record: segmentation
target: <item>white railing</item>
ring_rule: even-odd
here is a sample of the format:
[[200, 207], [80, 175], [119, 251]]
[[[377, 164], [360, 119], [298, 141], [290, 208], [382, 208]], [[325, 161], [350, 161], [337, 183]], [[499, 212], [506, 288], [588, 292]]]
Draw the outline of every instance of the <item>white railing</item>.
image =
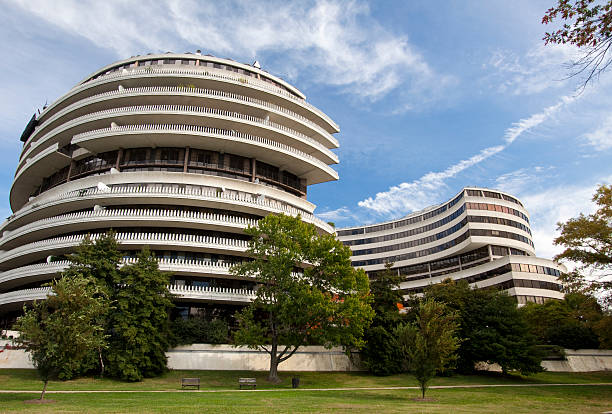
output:
[[[220, 237], [184, 234], [162, 233], [157, 232], [155, 233], [116, 233], [115, 236], [119, 244], [134, 244], [139, 245], [160, 244], [187, 245], [191, 247], [212, 248], [243, 252], [247, 249], [248, 242], [244, 240], [224, 238]], [[24, 255], [50, 250], [62, 249], [77, 246], [83, 241], [86, 235], [72, 235], [47, 239], [22, 245], [13, 249], [0, 253], [0, 263], [8, 261]], [[95, 240], [103, 235], [100, 233], [98, 234], [91, 234], [90, 239]]]
[[167, 74], [172, 75], [194, 75], [205, 78], [214, 79], [219, 79], [233, 82], [240, 85], [246, 84], [278, 94], [288, 98], [309, 109], [324, 119], [331, 125], [337, 128], [336, 124], [324, 113], [304, 99], [293, 94], [283, 89], [253, 78], [219, 73], [215, 72], [211, 72], [206, 69], [168, 68], [153, 68], [149, 66], [145, 68], [135, 68], [125, 72], [119, 71], [101, 75], [94, 79], [87, 81], [79, 85], [72, 89], [79, 89], [92, 83], [99, 83], [117, 78], [123, 78], [138, 75]]
[[3, 305], [13, 303], [27, 302], [28, 301], [46, 299], [51, 293], [51, 287], [40, 287], [38, 288], [33, 288], [9, 292], [0, 294], [0, 305]]
[[64, 108], [45, 121], [37, 130], [44, 130], [45, 126], [55, 121], [78, 108], [108, 97], [119, 97], [127, 95], [134, 95], [165, 94], [170, 93], [174, 95], [181, 94], [194, 95], [198, 95], [202, 97], [219, 97], [239, 102], [246, 102], [278, 112], [300, 120], [303, 123], [323, 136], [337, 147], [339, 145], [337, 140], [331, 134], [309, 119], [284, 107], [261, 100], [243, 95], [211, 89], [190, 87], [169, 87], [156, 86], [152, 87], [146, 87], [128, 88], [110, 91], [94, 95], [74, 103]]
[[167, 195], [183, 197], [197, 197], [203, 200], [209, 200], [213, 201], [224, 200], [236, 202], [257, 207], [263, 207], [273, 212], [279, 212], [294, 216], [300, 215], [305, 221], [313, 223], [330, 233], [334, 231], [329, 224], [311, 214], [283, 202], [272, 199], [264, 199], [254, 194], [242, 196], [201, 188], [174, 188], [162, 185], [153, 187], [149, 186], [121, 185], [112, 185], [109, 191], [102, 191], [95, 187], [67, 192], [49, 199], [42, 203], [38, 203], [35, 199], [27, 203], [16, 213], [8, 219], [9, 223], [35, 210], [60, 201], [65, 202], [94, 196], [106, 196], [111, 197], [115, 195], [137, 196], [146, 195]]
[[335, 176], [336, 172], [324, 162], [317, 158], [293, 147], [270, 139], [244, 133], [218, 128], [191, 125], [177, 124], [140, 124], [138, 125], [126, 125], [99, 129], [88, 131], [74, 135], [72, 143], [77, 144], [97, 136], [107, 136], [111, 133], [133, 132], [149, 132], [162, 131], [166, 133], [178, 132], [179, 133], [191, 133], [204, 134], [224, 139], [228, 137], [240, 139], [264, 144], [273, 149], [280, 149], [303, 158], [310, 161], [328, 173]]
[[[300, 141], [306, 142], [337, 163], [338, 161], [337, 156], [321, 143], [306, 135], [282, 125], [263, 119], [239, 113], [213, 108], [209, 108], [190, 105], [139, 105], [135, 106], [131, 106], [107, 109], [86, 114], [73, 119], [45, 134], [38, 140], [22, 155], [21, 159], [26, 158], [37, 147], [59, 133], [80, 124], [103, 118], [120, 114], [127, 114], [143, 112], [158, 112], [165, 114], [173, 112], [183, 114], [189, 113], [197, 115], [211, 115], [217, 117], [221, 116], [229, 119], [236, 120], [238, 119], [265, 126], [278, 131], [285, 135], [290, 136]], [[34, 140], [36, 132], [29, 139]]]
[[[241, 302], [246, 302], [254, 300], [256, 296], [256, 291], [249, 289], [238, 289], [217, 287], [167, 285], [169, 292], [180, 297], [185, 297], [194, 299], [211, 300], [225, 300]], [[41, 287], [14, 291], [0, 294], [0, 305], [45, 299], [53, 294], [50, 286]]]
[[233, 224], [244, 228], [248, 226], [254, 226], [258, 220], [235, 216], [215, 213], [191, 211], [167, 209], [116, 209], [91, 211], [83, 211], [45, 218], [20, 227], [14, 231], [8, 232], [4, 232], [0, 240], [0, 245], [6, 244], [5, 243], [29, 232], [54, 225], [64, 225], [68, 222], [75, 222], [80, 223], [87, 220], [103, 218], [110, 219], [120, 219], [133, 218], [142, 219], [161, 218], [165, 220], [194, 220], [202, 222], [211, 222], [219, 224]]

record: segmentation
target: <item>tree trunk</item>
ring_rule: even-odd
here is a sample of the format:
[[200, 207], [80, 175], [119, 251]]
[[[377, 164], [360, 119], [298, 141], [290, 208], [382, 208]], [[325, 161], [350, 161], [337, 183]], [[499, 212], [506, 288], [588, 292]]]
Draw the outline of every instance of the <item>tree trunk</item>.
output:
[[422, 395], [422, 399], [425, 399], [426, 385], [423, 381], [420, 385], [421, 387]]
[[43, 400], [44, 398], [45, 393], [47, 388], [48, 380], [44, 380], [44, 384], [42, 392], [40, 398], [40, 400]]
[[100, 376], [103, 377], [105, 369], [102, 356], [101, 350], [100, 348], [98, 349], [99, 353], [99, 358], [101, 369]]
[[276, 338], [273, 338], [270, 355], [270, 367], [269, 374], [267, 380], [273, 383], [281, 383], [280, 379], [278, 376], [278, 365], [279, 363], [277, 351], [278, 345], [276, 342]]

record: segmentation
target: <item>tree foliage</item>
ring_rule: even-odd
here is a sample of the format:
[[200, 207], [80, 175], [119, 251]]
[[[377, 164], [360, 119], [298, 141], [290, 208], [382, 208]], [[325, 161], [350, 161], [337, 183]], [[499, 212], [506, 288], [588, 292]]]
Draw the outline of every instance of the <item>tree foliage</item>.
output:
[[109, 338], [109, 346], [100, 359], [103, 373], [107, 371], [109, 375], [123, 380], [136, 381], [163, 373], [166, 369], [166, 361], [165, 352], [168, 348], [171, 336], [168, 320], [168, 312], [172, 305], [171, 296], [167, 288], [169, 281], [169, 275], [159, 271], [158, 264], [151, 252], [146, 248], [140, 253], [136, 263], [120, 267], [122, 256], [113, 232], [111, 231], [92, 241], [89, 237], [85, 238], [74, 254], [69, 257], [71, 264], [62, 275], [83, 274], [94, 285], [108, 296], [111, 305], [108, 310], [101, 318], [101, 324]]
[[[570, 291], [599, 294], [607, 308], [610, 304], [612, 289], [612, 281], [605, 279], [611, 276], [612, 266], [612, 185], [602, 185], [597, 189], [593, 199], [598, 208], [595, 213], [587, 215], [581, 213], [578, 217], [569, 219], [566, 223], [558, 223], [559, 236], [554, 239], [554, 244], [564, 247], [564, 251], [555, 257], [555, 260], [564, 260], [578, 263], [579, 267], [573, 272], [562, 275], [561, 279]], [[594, 277], [588, 279], [584, 277], [586, 272]]]
[[439, 284], [432, 285], [425, 290], [425, 298], [445, 303], [448, 307], [458, 313], [460, 326], [458, 334], [462, 341], [458, 351], [457, 368], [463, 372], [472, 372], [476, 362], [498, 363], [504, 372], [517, 370], [524, 374], [535, 373], [541, 371], [541, 356], [536, 346], [535, 338], [529, 333], [529, 329], [517, 307], [514, 299], [506, 294], [492, 289], [472, 289], [466, 281], [457, 282], [448, 279]]
[[406, 361], [408, 369], [414, 374], [420, 386], [423, 398], [431, 380], [437, 372], [442, 372], [453, 365], [457, 358], [456, 351], [459, 347], [460, 341], [456, 335], [459, 326], [457, 313], [448, 309], [443, 303], [438, 303], [430, 298], [419, 303], [415, 322], [402, 325], [396, 328], [395, 333], [398, 339], [398, 343]]
[[370, 372], [376, 375], [392, 375], [402, 371], [402, 356], [394, 330], [403, 319], [398, 310], [398, 305], [404, 301], [399, 289], [400, 278], [392, 268], [393, 263], [387, 263], [384, 270], [376, 274], [370, 282], [370, 288], [372, 299], [372, 307], [375, 313], [370, 327], [365, 334], [365, 344], [360, 353], [362, 363]]
[[169, 346], [171, 334], [169, 324], [169, 312], [173, 305], [167, 286], [169, 282], [169, 275], [159, 270], [157, 261], [147, 247], [138, 255], [138, 261], [134, 264], [123, 266], [118, 273], [120, 282], [113, 286], [113, 300], [114, 306], [109, 315], [109, 324], [111, 328], [109, 341], [108, 368], [110, 375], [127, 381], [139, 381], [147, 377], [153, 377], [161, 374], [167, 370], [166, 365], [167, 359], [165, 353]]
[[576, 61], [572, 63], [572, 70], [570, 77], [581, 74], [585, 75], [584, 87], [594, 77], [598, 76], [609, 67], [612, 62], [611, 52], [612, 42], [612, 0], [557, 0], [557, 4], [553, 7], [548, 9], [542, 19], [542, 24], [549, 24], [559, 19], [565, 21], [561, 28], [550, 32], [546, 32], [544, 38], [545, 44], [571, 44], [585, 50], [581, 57]]
[[239, 325], [234, 335], [234, 344], [265, 350], [270, 356], [270, 369], [268, 380], [278, 382], [278, 364], [292, 356], [299, 347], [307, 343], [318, 343], [326, 346], [341, 345], [348, 347], [359, 347], [363, 345], [363, 335], [372, 318], [372, 310], [369, 303], [369, 287], [367, 277], [363, 271], [354, 269], [350, 263], [350, 250], [331, 235], [318, 235], [314, 226], [301, 221], [300, 217], [270, 215], [244, 231], [252, 237], [249, 242], [248, 253], [252, 260], [232, 268], [232, 273], [239, 276], [256, 278], [259, 284], [256, 299], [236, 315]]
[[87, 279], [79, 274], [55, 280], [51, 283], [52, 292], [46, 300], [36, 302], [29, 308], [24, 308], [24, 315], [18, 319], [15, 328], [21, 333], [17, 340], [28, 351], [44, 385], [40, 399], [44, 398], [48, 380], [52, 378], [70, 379], [81, 373], [84, 360], [100, 349], [106, 347], [106, 338], [103, 327], [98, 323], [99, 316], [107, 312], [108, 302], [105, 296]]
[[542, 304], [528, 303], [520, 310], [528, 324], [530, 331], [537, 339], [540, 344], [547, 345], [555, 345], [572, 349], [589, 349], [607, 345], [612, 333], [608, 332], [607, 326], [612, 317], [604, 314], [600, 306], [595, 298], [579, 293], [568, 293], [562, 301], [551, 300]]

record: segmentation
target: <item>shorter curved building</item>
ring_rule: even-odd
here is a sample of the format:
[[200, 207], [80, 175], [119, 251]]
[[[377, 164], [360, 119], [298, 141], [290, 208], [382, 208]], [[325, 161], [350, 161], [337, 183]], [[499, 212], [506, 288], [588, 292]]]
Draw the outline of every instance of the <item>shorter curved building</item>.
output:
[[339, 229], [337, 233], [340, 240], [352, 250], [352, 266], [362, 268], [371, 276], [384, 269], [386, 263], [393, 263], [393, 268], [402, 278], [400, 289], [404, 295], [421, 293], [428, 285], [441, 282], [445, 279], [466, 280], [474, 287], [497, 287], [515, 297], [520, 305], [530, 302], [542, 303], [549, 299], [563, 299], [558, 276], [567, 269], [554, 261], [536, 257], [529, 221], [528, 213], [520, 201], [507, 193], [481, 188], [470, 187], [462, 190], [448, 202], [419, 211], [399, 219], [371, 225]]

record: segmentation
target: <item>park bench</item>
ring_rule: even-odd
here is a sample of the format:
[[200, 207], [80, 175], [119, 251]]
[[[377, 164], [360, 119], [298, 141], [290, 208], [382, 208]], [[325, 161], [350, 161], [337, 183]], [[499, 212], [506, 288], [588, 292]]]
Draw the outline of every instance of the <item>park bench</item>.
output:
[[200, 388], [200, 378], [182, 378], [181, 381], [182, 389], [183, 389], [190, 386], [197, 387], [198, 391]]
[[256, 387], [256, 378], [239, 378], [238, 383], [239, 381], [239, 388], [242, 389], [242, 386], [252, 386], [254, 390]]

